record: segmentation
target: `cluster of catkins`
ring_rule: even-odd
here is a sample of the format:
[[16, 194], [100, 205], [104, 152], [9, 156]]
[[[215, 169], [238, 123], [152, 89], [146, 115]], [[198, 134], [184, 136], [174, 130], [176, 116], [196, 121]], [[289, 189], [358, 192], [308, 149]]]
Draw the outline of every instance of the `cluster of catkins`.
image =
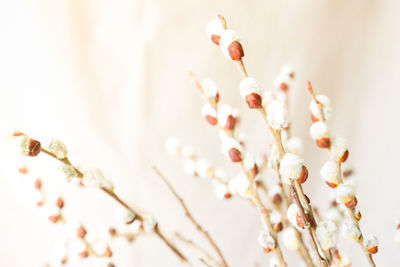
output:
[[[331, 135], [326, 121], [331, 115], [330, 100], [324, 95], [315, 96], [310, 84], [308, 90], [313, 98], [310, 105], [312, 124], [310, 131], [318, 146], [328, 151], [331, 159], [321, 168], [321, 176], [329, 187], [334, 188], [335, 201], [326, 215], [326, 219], [322, 220], [303, 191], [302, 184], [308, 179], [308, 171], [304, 161], [300, 156], [302, 148], [301, 139], [291, 136], [288, 106], [288, 92], [293, 82], [295, 75], [292, 67], [288, 65], [283, 66], [275, 81], [275, 85], [279, 92], [275, 93], [262, 90], [255, 78], [249, 77], [243, 62], [244, 50], [237, 33], [227, 28], [225, 19], [221, 16], [207, 24], [206, 31], [211, 41], [218, 46], [226, 57], [237, 64], [243, 77], [239, 86], [241, 95], [249, 108], [260, 112], [274, 139], [268, 159], [268, 166], [278, 177], [278, 187], [273, 187], [284, 205], [277, 206], [273, 196], [269, 208], [265, 207], [258, 196], [257, 189], [263, 181], [256, 179], [258, 166], [255, 160], [247, 160], [249, 153], [245, 151], [243, 136], [236, 131], [238, 119], [237, 111], [226, 105], [219, 105], [220, 94], [215, 83], [208, 79], [195, 83], [207, 102], [201, 112], [208, 123], [219, 128], [222, 151], [233, 163], [238, 163], [241, 167], [247, 183], [243, 183], [244, 197], [251, 199], [260, 212], [265, 228], [259, 236], [259, 241], [265, 252], [275, 251], [275, 255], [271, 259], [271, 267], [287, 265], [282, 255], [277, 234], [282, 229], [276, 228], [272, 214], [278, 214], [283, 224], [283, 228], [291, 229], [291, 242], [285, 242], [286, 238], [282, 235], [284, 243], [288, 244], [292, 243], [296, 249], [304, 245], [302, 235], [308, 236], [310, 244], [303, 253], [298, 251], [307, 266], [326, 266], [347, 267], [351, 265], [349, 259], [336, 248], [339, 229], [343, 228], [346, 236], [358, 242], [363, 250], [371, 266], [376, 266], [371, 255], [378, 251], [378, 239], [372, 236], [366, 238], [362, 235], [358, 221], [361, 217], [353, 186], [349, 183], [344, 183], [342, 165], [347, 159], [349, 154], [347, 143], [343, 138]], [[210, 164], [196, 159], [192, 149], [187, 149], [176, 140], [169, 140], [166, 145], [169, 151], [184, 157], [187, 163], [185, 168], [190, 174], [214, 178], [218, 178]], [[224, 177], [220, 196], [231, 196], [230, 181]], [[312, 261], [307, 260], [311, 255]], [[289, 222], [293, 227], [284, 222]]]
[[[131, 242], [139, 235], [153, 230], [156, 225], [154, 218], [150, 216], [144, 216], [142, 220], [137, 220], [137, 215], [130, 210], [124, 207], [119, 207], [116, 210], [116, 216], [117, 226], [101, 226], [99, 230], [92, 230], [88, 231], [86, 227], [74, 219], [62, 214], [66, 204], [64, 198], [54, 192], [53, 188], [44, 191], [45, 179], [34, 177], [32, 184], [32, 190], [33, 200], [36, 206], [40, 208], [42, 216], [53, 224], [62, 224], [66, 234], [64, 240], [54, 245], [54, 250], [47, 267], [67, 266], [69, 264], [72, 266], [76, 260], [91, 258], [94, 263], [98, 266], [112, 267], [115, 266], [112, 260], [113, 253], [111, 247], [111, 243], [117, 240], [125, 240]], [[53, 139], [49, 141], [44, 151], [40, 142], [31, 138], [25, 134], [19, 131], [15, 131], [8, 136], [23, 156], [35, 157], [42, 151], [53, 156], [62, 162], [59, 169], [66, 179], [76, 181], [76, 186], [89, 186], [97, 189], [113, 191], [114, 185], [106, 178], [100, 169], [90, 169], [82, 171], [69, 164], [67, 158], [67, 149], [64, 143], [58, 140]], [[19, 173], [27, 177], [34, 176], [30, 174], [28, 167], [25, 165], [18, 169]], [[81, 177], [81, 179], [72, 179]]]

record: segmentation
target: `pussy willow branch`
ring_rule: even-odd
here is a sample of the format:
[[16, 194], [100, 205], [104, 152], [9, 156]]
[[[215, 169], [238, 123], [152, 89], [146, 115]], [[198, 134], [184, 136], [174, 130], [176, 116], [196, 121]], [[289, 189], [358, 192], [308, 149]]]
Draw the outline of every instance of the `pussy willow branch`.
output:
[[217, 267], [221, 265], [207, 252], [203, 249], [197, 244], [192, 240], [187, 239], [183, 237], [178, 233], [175, 233], [175, 237], [181, 242], [190, 247], [198, 253], [202, 255], [203, 256], [199, 258], [206, 260], [208, 265], [210, 266]]
[[[280, 263], [281, 267], [286, 267], [287, 265], [283, 257], [276, 231], [272, 226], [269, 215], [269, 210], [265, 208], [259, 196], [258, 192], [254, 186], [254, 179], [250, 175], [245, 168], [242, 159], [239, 163], [242, 171], [245, 175], [249, 183], [251, 191], [251, 199], [253, 203], [257, 208], [259, 212], [261, 218], [270, 235], [273, 237], [276, 243], [276, 247], [273, 251]], [[196, 76], [192, 73], [190, 73], [191, 78], [193, 78], [197, 87], [203, 96], [216, 112], [218, 111], [218, 105], [207, 98], [201, 85]], [[230, 130], [228, 131], [222, 127], [218, 124], [217, 124], [220, 129], [226, 131], [227, 135], [233, 138], [234, 134], [234, 130]]]
[[[176, 255], [183, 262], [188, 262], [187, 258], [181, 253], [179, 249], [174, 246], [164, 235], [160, 230], [157, 223], [156, 228], [155, 226], [154, 232]], [[136, 215], [137, 219], [138, 219], [143, 222], [143, 216], [135, 210], [125, 202], [114, 192], [106, 188], [101, 188], [102, 192], [103, 191], [112, 198], [118, 203]], [[79, 179], [83, 179], [83, 173], [77, 168], [73, 165], [71, 163], [68, 158], [62, 159], [58, 159], [54, 154], [47, 150], [43, 148], [41, 148], [41, 152], [42, 152], [55, 159], [63, 163], [72, 167], [76, 172]]]
[[[268, 122], [267, 115], [264, 109], [265, 108], [258, 108], [258, 110], [270, 130], [275, 142], [275, 144], [278, 150], [280, 159], [282, 159], [282, 158], [285, 153], [282, 142], [281, 138], [281, 134], [280, 131], [277, 131], [273, 129], [272, 128]], [[245, 66], [242, 60], [241, 59], [236, 61], [236, 62], [243, 77], [243, 78], [247, 78], [248, 76]], [[283, 195], [286, 200], [288, 199], [288, 195], [282, 183], [281, 178], [278, 174], [279, 182], [279, 186], [281, 187]], [[326, 266], [326, 262], [325, 261], [317, 249], [315, 252], [320, 260], [320, 265], [322, 266]], [[314, 238], [312, 231], [311, 233], [310, 240], [312, 248], [313, 247], [317, 247], [318, 249], [317, 242]], [[222, 21], [223, 16], [219, 15], [219, 17]], [[303, 217], [302, 218], [304, 222], [307, 219]], [[304, 208], [302, 206], [298, 208], [300, 209]], [[310, 209], [310, 213], [312, 214], [312, 209]], [[296, 202], [297, 205], [302, 204]], [[224, 19], [223, 19], [224, 22], [226, 20]], [[300, 197], [304, 198], [304, 196]]]
[[197, 221], [193, 216], [182, 198], [176, 191], [171, 184], [167, 179], [163, 173], [155, 166], [151, 167], [155, 172], [167, 186], [168, 188], [181, 205], [185, 212], [186, 217], [190, 220], [195, 227], [197, 231], [199, 231], [205, 238], [216, 253], [218, 256], [220, 260], [220, 266], [227, 267], [228, 267], [228, 265], [220, 249], [210, 235]]
[[[355, 209], [346, 207], [348, 216], [359, 231], [361, 235], [358, 241], [360, 247], [364, 253], [368, 261], [371, 266], [375, 267], [376, 265], [373, 259], [372, 254], [368, 253], [365, 248], [363, 242], [364, 238], [358, 221], [354, 213]], [[322, 122], [326, 122], [326, 120], [323, 113], [323, 104], [319, 101], [317, 99], [315, 95], [314, 91], [310, 82], [308, 82], [308, 86], [307, 90], [312, 98], [317, 104], [319, 109], [319, 118]], [[343, 184], [343, 175], [341, 165], [343, 164], [333, 159], [331, 159], [335, 161], [338, 175], [337, 179], [338, 177], [339, 184]]]

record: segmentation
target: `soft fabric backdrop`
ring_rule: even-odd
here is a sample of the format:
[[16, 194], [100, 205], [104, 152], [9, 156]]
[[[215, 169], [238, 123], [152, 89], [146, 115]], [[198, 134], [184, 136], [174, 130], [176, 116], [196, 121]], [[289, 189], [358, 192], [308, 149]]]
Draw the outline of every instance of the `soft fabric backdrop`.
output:
[[[399, 134], [399, 92], [400, 42], [399, 1], [370, 0], [248, 1], [181, 1], [177, 0], [115, 1], [97, 0], [23, 1], [0, 2], [0, 120], [2, 130], [21, 129], [38, 138], [55, 136], [64, 141], [69, 149], [72, 161], [87, 166], [100, 166], [116, 185], [116, 189], [128, 202], [156, 215], [165, 231], [172, 232], [178, 229], [195, 239], [200, 239], [167, 189], [150, 170], [151, 164], [157, 164], [171, 180], [201, 223], [214, 237], [232, 266], [253, 266], [256, 260], [266, 267], [268, 257], [262, 253], [256, 239], [261, 226], [256, 212], [240, 200], [225, 202], [217, 201], [211, 183], [184, 176], [179, 159], [169, 157], [164, 151], [164, 139], [171, 134], [197, 146], [200, 155], [209, 158], [221, 166], [230, 166], [219, 152], [219, 144], [215, 130], [204, 122], [200, 114], [202, 100], [187, 75], [190, 70], [202, 77], [214, 78], [221, 90], [222, 100], [240, 108], [251, 151], [261, 153], [268, 150], [269, 137], [259, 116], [246, 108], [238, 92], [240, 77], [236, 69], [208, 39], [205, 33], [205, 24], [219, 13], [225, 14], [229, 26], [241, 33], [245, 50], [245, 62], [251, 75], [257, 78], [264, 88], [271, 89], [281, 63], [291, 63], [296, 69], [297, 77], [290, 101], [293, 118], [293, 132], [305, 140], [305, 158], [311, 174], [305, 189], [315, 204], [322, 208], [327, 206], [326, 196], [329, 191], [319, 177], [319, 169], [327, 155], [316, 148], [307, 131], [310, 125], [308, 107], [309, 97], [305, 92], [305, 82], [310, 79], [317, 90], [330, 96], [335, 110], [330, 127], [350, 140], [350, 164], [355, 167], [358, 184], [358, 194], [363, 214], [361, 225], [364, 232], [378, 235], [382, 244], [375, 258], [378, 266], [400, 266], [400, 249], [394, 244], [395, 217], [399, 210], [398, 140]], [[9, 182], [15, 178], [15, 164], [10, 164], [9, 151], [1, 148], [0, 221], [0, 266], [41, 266], [50, 255], [52, 245], [59, 237], [60, 229], [40, 220], [32, 204], [23, 201], [23, 192]], [[117, 254], [116, 266], [178, 266], [177, 258], [158, 240], [149, 236], [138, 240], [133, 246], [124, 246]], [[116, 206], [112, 201], [91, 191], [70, 189], [66, 197], [70, 213], [91, 226], [110, 221]], [[367, 266], [358, 245], [340, 242], [355, 261], [354, 266]], [[52, 175], [52, 161], [34, 160], [39, 175]], [[56, 190], [66, 190], [60, 181]], [[294, 256], [288, 262], [297, 267]]]

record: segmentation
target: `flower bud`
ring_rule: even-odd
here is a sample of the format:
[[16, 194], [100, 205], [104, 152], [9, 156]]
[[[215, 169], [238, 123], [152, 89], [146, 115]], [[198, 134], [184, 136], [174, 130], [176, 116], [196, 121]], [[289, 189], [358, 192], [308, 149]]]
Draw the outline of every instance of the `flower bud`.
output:
[[236, 120], [233, 115], [233, 112], [230, 106], [226, 104], [223, 104], [218, 108], [217, 117], [218, 122], [220, 126], [227, 130], [233, 130], [235, 126], [236, 122]]
[[281, 174], [284, 182], [288, 184], [290, 184], [292, 180], [296, 180], [300, 182], [304, 182], [307, 178], [308, 172], [307, 172], [305, 167], [304, 166], [304, 160], [298, 156], [294, 154], [290, 153], [286, 153], [283, 157], [280, 163], [279, 173]]
[[143, 219], [143, 227], [145, 232], [149, 232], [154, 230], [157, 226], [157, 222], [154, 217], [153, 217], [149, 215], [145, 215]]
[[224, 55], [230, 59], [235, 61], [239, 60], [244, 56], [244, 52], [239, 39], [237, 32], [236, 32], [232, 30], [225, 30], [221, 33], [221, 37], [219, 41], [220, 47]]
[[331, 221], [323, 221], [318, 224], [318, 225], [316, 229], [316, 236], [322, 249], [325, 251], [336, 246], [337, 240], [338, 229], [335, 223]]
[[288, 127], [289, 121], [287, 108], [283, 102], [276, 100], [275, 99], [266, 106], [266, 110], [268, 122], [272, 128], [276, 130], [281, 129]]
[[202, 109], [202, 114], [205, 118], [208, 123], [212, 125], [216, 125], [218, 123], [217, 114], [216, 110], [215, 109], [211, 107], [211, 105], [207, 103], [207, 104], [204, 105]]
[[117, 216], [118, 220], [126, 224], [131, 224], [136, 218], [136, 214], [134, 213], [130, 210], [124, 207], [121, 207], [117, 209]]
[[343, 225], [344, 232], [347, 238], [352, 241], [359, 241], [361, 234], [360, 230], [351, 222], [350, 221], [346, 221]]
[[378, 239], [375, 236], [371, 235], [373, 236], [368, 236], [368, 237], [364, 239], [363, 244], [364, 248], [368, 253], [372, 254], [376, 254], [378, 251], [378, 247], [379, 243]]
[[[323, 95], [317, 95], [316, 98], [322, 106], [322, 109], [325, 120], [327, 120], [330, 118], [332, 111], [330, 104], [330, 100], [327, 96]], [[320, 110], [318, 104], [313, 100], [312, 100], [309, 107], [311, 111], [313, 117], [317, 120], [319, 120], [320, 116]]]
[[296, 235], [296, 230], [290, 226], [283, 231], [281, 235], [282, 239], [282, 241], [285, 247], [293, 251], [297, 251], [299, 249], [300, 245]]
[[171, 136], [166, 140], [166, 144], [165, 142], [167, 152], [171, 155], [178, 155], [180, 154], [181, 144], [180, 140], [178, 138]]
[[337, 187], [339, 183], [338, 177], [338, 173], [336, 165], [337, 164], [331, 161], [327, 161], [322, 167], [320, 172], [322, 179], [324, 179], [327, 185], [333, 188]]
[[214, 181], [214, 185], [216, 194], [218, 198], [223, 199], [230, 199], [232, 196], [231, 192], [229, 191], [228, 186], [224, 184], [219, 182], [220, 181]]
[[58, 159], [63, 159], [67, 157], [67, 149], [64, 143], [58, 140], [54, 139], [51, 139], [47, 146], [49, 151], [49, 152], [53, 153]]
[[263, 103], [263, 92], [259, 87], [258, 83], [254, 78], [250, 77], [246, 77], [241, 81], [240, 86], [240, 93], [242, 97], [246, 102], [247, 103], [249, 108], [252, 109], [256, 109], [262, 107]]
[[357, 204], [357, 198], [355, 197], [355, 193], [352, 187], [348, 185], [342, 184], [336, 188], [336, 198], [337, 202], [342, 203], [348, 208], [354, 208]]
[[83, 239], [84, 239], [87, 233], [86, 229], [82, 226], [78, 226], [80, 227], [76, 230], [76, 234], [78, 238]]
[[332, 140], [330, 152], [331, 156], [338, 162], [340, 162], [342, 163], [346, 161], [348, 157], [349, 152], [348, 149], [347, 140], [343, 138], [339, 137], [334, 137], [336, 138], [332, 138]]
[[296, 204], [295, 205], [294, 203], [290, 205], [287, 211], [287, 215], [288, 219], [292, 225], [296, 227], [299, 231], [300, 230], [304, 229], [304, 225], [298, 208]]
[[105, 189], [111, 191], [113, 191], [113, 184], [108, 180], [106, 178], [101, 170], [96, 168], [92, 168], [94, 169], [89, 169], [85, 171], [83, 176], [82, 181], [84, 185], [98, 189]]
[[274, 82], [276, 87], [285, 92], [286, 91], [290, 88], [289, 87], [290, 80], [288, 76], [284, 74], [280, 74], [275, 78], [275, 82]]
[[40, 142], [29, 137], [24, 134], [20, 133], [14, 133], [13, 135], [22, 155], [27, 156], [33, 157], [37, 156], [40, 153], [41, 149], [41, 144]]
[[258, 237], [259, 244], [264, 248], [264, 252], [267, 253], [268, 253], [274, 249], [276, 248], [276, 242], [275, 240], [268, 232], [264, 231], [260, 233]]
[[317, 144], [320, 148], [329, 148], [331, 144], [330, 138], [329, 135], [329, 130], [327, 124], [323, 122], [318, 121], [314, 123], [313, 123], [311, 127], [310, 128], [310, 133], [313, 139], [315, 139]]
[[214, 169], [209, 161], [205, 159], [199, 159], [196, 163], [196, 173], [202, 178], [212, 178], [214, 171]]
[[296, 137], [292, 137], [288, 139], [286, 143], [287, 151], [294, 154], [299, 155], [301, 155], [303, 152], [303, 146], [302, 141], [300, 138]]
[[276, 232], [280, 232], [282, 230], [283, 226], [282, 221], [281, 223], [282, 218], [279, 212], [275, 210], [273, 210], [270, 214], [270, 220]]
[[282, 201], [282, 195], [281, 188], [277, 185], [273, 185], [275, 186], [270, 187], [268, 193], [268, 194], [271, 199], [274, 205], [275, 204], [280, 204]]
[[214, 19], [207, 24], [206, 29], [207, 34], [212, 42], [217, 45], [219, 45], [222, 32], [224, 31], [224, 28], [221, 20], [219, 19]]
[[242, 148], [240, 144], [235, 139], [231, 138], [226, 138], [222, 140], [222, 144], [221, 147], [223, 153], [227, 155], [231, 160], [233, 162], [240, 162], [242, 159]]
[[204, 94], [206, 98], [214, 102], [214, 103], [218, 103], [219, 99], [219, 95], [217, 87], [214, 81], [210, 79], [206, 78], [201, 82], [201, 86]]

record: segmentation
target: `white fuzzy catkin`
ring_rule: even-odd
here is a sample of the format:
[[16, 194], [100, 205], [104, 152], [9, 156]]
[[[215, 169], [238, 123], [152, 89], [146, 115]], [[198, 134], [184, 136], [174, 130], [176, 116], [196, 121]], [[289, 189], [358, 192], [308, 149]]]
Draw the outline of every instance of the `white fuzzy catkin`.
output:
[[230, 158], [229, 154], [229, 150], [233, 148], [235, 148], [241, 152], [243, 151], [242, 147], [238, 141], [233, 138], [226, 138], [222, 140], [221, 149], [222, 153], [226, 155], [229, 159]]
[[270, 219], [272, 224], [276, 224], [280, 223], [282, 219], [281, 215], [278, 211], [274, 210], [270, 213], [269, 217], [270, 215]]
[[186, 158], [194, 158], [196, 153], [195, 148], [191, 145], [183, 145], [181, 148], [181, 155]]
[[[317, 100], [322, 104], [322, 108], [324, 117], [327, 121], [331, 116], [332, 112], [332, 109], [330, 105], [330, 100], [327, 96], [323, 95], [320, 95], [316, 96]], [[318, 118], [320, 117], [320, 113], [318, 105], [314, 100], [312, 100], [309, 107], [314, 117]]]
[[338, 229], [335, 223], [331, 221], [323, 221], [319, 223], [316, 229], [316, 236], [323, 250], [327, 250], [336, 246], [337, 240]]
[[101, 170], [97, 168], [93, 168], [85, 171], [83, 176], [82, 181], [84, 185], [98, 189], [102, 189], [103, 188], [108, 190], [111, 191], [113, 190], [113, 184], [108, 180], [106, 178]]
[[64, 143], [59, 140], [55, 139], [51, 139], [47, 146], [49, 151], [55, 155], [58, 159], [65, 159], [67, 156], [67, 149]]
[[181, 141], [176, 137], [170, 136], [172, 137], [167, 138], [165, 145], [166, 147], [167, 152], [171, 155], [179, 155], [181, 146]]
[[207, 115], [217, 118], [217, 114], [216, 110], [209, 104], [208, 103], [204, 104], [201, 111], [203, 116], [207, 116]]
[[294, 154], [290, 153], [286, 153], [283, 157], [280, 163], [279, 173], [282, 175], [283, 180], [285, 183], [290, 184], [291, 180], [295, 180], [299, 178], [301, 176], [304, 164], [304, 160], [298, 156]]
[[300, 246], [300, 244], [297, 238], [295, 229], [291, 227], [288, 227], [281, 233], [282, 241], [285, 247], [293, 251], [297, 251]]
[[227, 30], [222, 31], [220, 41], [219, 40], [220, 47], [224, 55], [228, 58], [232, 60], [229, 53], [228, 49], [230, 44], [235, 41], [240, 42], [239, 36], [238, 35], [236, 31], [230, 30], [229, 29]]
[[63, 164], [61, 165], [60, 165], [59, 169], [64, 176], [67, 181], [69, 181], [74, 178], [78, 176], [78, 174], [73, 166], [64, 164]]
[[196, 169], [196, 161], [194, 160], [188, 159], [183, 162], [183, 166], [184, 172], [188, 175], [192, 176], [196, 174], [197, 174]]
[[223, 169], [217, 168], [215, 169], [214, 170], [214, 176], [221, 181], [224, 181], [222, 182], [226, 183], [228, 182], [228, 178], [226, 173]]
[[400, 246], [400, 229], [397, 229], [395, 235], [395, 241], [398, 246]]
[[145, 232], [148, 232], [153, 231], [157, 224], [157, 222], [154, 217], [153, 217], [150, 215], [145, 215], [143, 218], [143, 228]]
[[348, 239], [352, 241], [358, 241], [361, 235], [361, 233], [357, 227], [350, 221], [345, 221], [343, 225], [343, 231], [347, 239]]
[[227, 120], [229, 116], [233, 116], [233, 112], [231, 106], [227, 104], [222, 104], [218, 109], [217, 115], [218, 123], [221, 127], [225, 127]]
[[285, 75], [289, 77], [294, 74], [294, 67], [292, 65], [288, 64], [283, 64], [280, 69], [280, 74]]
[[316, 121], [318, 122], [313, 123], [310, 128], [310, 133], [311, 137], [315, 140], [318, 140], [324, 138], [329, 138], [329, 129], [326, 123], [324, 122]]
[[267, 232], [266, 231], [262, 231], [259, 235], [258, 237], [258, 241], [260, 245], [264, 248], [274, 249], [276, 247], [276, 243], [274, 238]]
[[278, 185], [274, 185], [270, 187], [269, 186], [268, 194], [270, 198], [272, 198], [276, 195], [278, 195], [276, 194], [282, 195], [282, 193], [281, 189]]
[[116, 210], [116, 214], [117, 220], [123, 223], [129, 223], [133, 221], [136, 216], [133, 212], [128, 209], [124, 207], [121, 207]]
[[290, 77], [286, 74], [281, 73], [275, 78], [274, 83], [275, 87], [279, 89], [280, 88], [282, 83], [286, 84], [288, 87], [290, 82]]
[[299, 209], [296, 204], [293, 203], [288, 207], [287, 214], [288, 219], [292, 225], [296, 227], [298, 230], [302, 230], [303, 229], [299, 227], [297, 223], [297, 216], [299, 213]]
[[242, 80], [240, 84], [240, 93], [243, 99], [246, 99], [246, 95], [247, 96], [253, 93], [260, 95], [262, 98], [263, 96], [263, 92], [260, 88], [258, 83], [256, 79], [252, 77], [247, 77], [243, 79]]
[[205, 95], [208, 99], [214, 99], [218, 94], [218, 90], [216, 85], [214, 81], [210, 79], [206, 78], [201, 82], [201, 86], [203, 91]]
[[239, 174], [234, 178], [229, 181], [228, 185], [229, 191], [236, 195], [236, 194], [241, 196], [243, 197], [247, 197], [248, 195], [249, 187], [249, 183], [246, 176], [243, 174]]
[[243, 161], [244, 165], [245, 168], [247, 172], [250, 172], [255, 166], [255, 162], [254, 157], [250, 154], [246, 154], [244, 157]]
[[224, 28], [221, 20], [219, 19], [213, 19], [215, 20], [211, 20], [206, 26], [206, 32], [210, 39], [213, 34], [220, 36], [224, 30]]
[[281, 265], [278, 259], [274, 256], [272, 257], [271, 257], [270, 261], [270, 265], [268, 266], [273, 267], [280, 267]]
[[333, 221], [336, 225], [340, 225], [339, 224], [343, 217], [343, 215], [338, 209], [334, 207], [330, 207], [326, 213], [325, 214], [325, 218], [328, 220]]
[[363, 245], [365, 249], [370, 249], [376, 247], [378, 247], [379, 243], [379, 241], [376, 236], [372, 235], [369, 236], [364, 238]]
[[303, 145], [302, 140], [298, 137], [290, 137], [286, 142], [287, 151], [294, 154], [299, 155], [303, 154]]
[[196, 163], [196, 173], [202, 178], [211, 178], [213, 174], [213, 168], [211, 164], [208, 160], [204, 159], [199, 159]]
[[276, 100], [271, 101], [266, 107], [267, 118], [270, 125], [273, 129], [282, 129], [287, 127], [289, 123], [288, 112], [287, 108], [283, 102]]
[[345, 204], [346, 202], [347, 201], [355, 196], [355, 194], [354, 190], [351, 186], [343, 184], [341, 184], [335, 189], [336, 195], [336, 200], [338, 203], [342, 203]]
[[336, 186], [339, 182], [338, 177], [338, 173], [336, 165], [337, 164], [331, 161], [327, 161], [329, 162], [325, 162], [320, 171], [321, 176], [325, 181], [336, 184]]
[[29, 146], [31, 138], [25, 135], [18, 135], [20, 136], [16, 136], [11, 139], [13, 143], [17, 148], [20, 153], [24, 156], [30, 155], [29, 154]]
[[214, 186], [217, 197], [221, 199], [224, 199], [229, 192], [228, 186], [224, 184], [219, 182], [220, 181], [213, 181]]
[[330, 153], [332, 158], [337, 161], [340, 161], [344, 154], [348, 149], [348, 147], [347, 140], [341, 137], [333, 137], [335, 138], [331, 138], [331, 142]]

